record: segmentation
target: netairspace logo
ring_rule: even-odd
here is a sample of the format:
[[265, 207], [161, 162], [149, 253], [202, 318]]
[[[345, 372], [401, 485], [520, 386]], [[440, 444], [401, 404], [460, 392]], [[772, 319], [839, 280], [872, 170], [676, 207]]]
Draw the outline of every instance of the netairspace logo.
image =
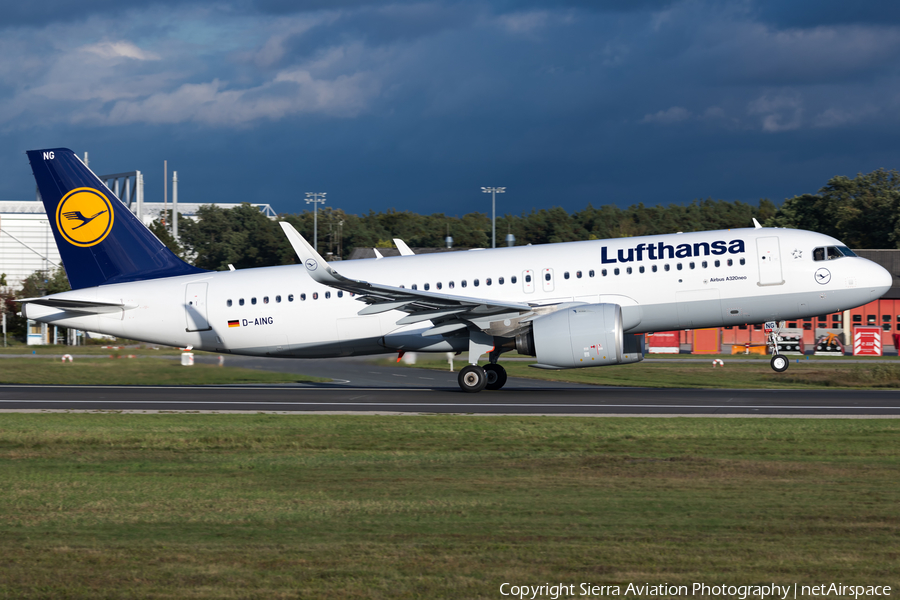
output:
[[889, 586], [867, 585], [846, 585], [839, 583], [812, 585], [789, 584], [781, 585], [775, 583], [759, 585], [730, 585], [694, 583], [689, 586], [685, 585], [654, 584], [600, 585], [591, 583], [569, 584], [560, 583], [537, 585], [520, 585], [507, 582], [500, 585], [500, 595], [507, 597], [535, 600], [540, 597], [555, 600], [559, 598], [612, 596], [629, 597], [667, 597], [692, 596], [734, 598], [741, 600], [756, 598], [763, 599], [776, 597], [785, 600], [798, 598], [821, 597], [844, 598], [889, 597], [893, 588]]

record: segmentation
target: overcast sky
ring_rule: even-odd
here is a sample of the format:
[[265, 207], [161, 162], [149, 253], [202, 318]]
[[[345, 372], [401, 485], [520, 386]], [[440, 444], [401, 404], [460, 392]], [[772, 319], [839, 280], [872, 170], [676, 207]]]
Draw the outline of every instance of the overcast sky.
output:
[[145, 171], [147, 201], [162, 200], [163, 159], [178, 172], [180, 201], [271, 203], [278, 213], [303, 210], [304, 191], [326, 191], [329, 205], [355, 213], [391, 209], [454, 214], [491, 210], [480, 186], [507, 186], [497, 211], [514, 213], [559, 205], [575, 211], [589, 204], [682, 203], [705, 197], [752, 202], [817, 191], [830, 177], [900, 166], [900, 3], [835, 0], [763, 1], [459, 1], [411, 2], [239, 0], [208, 3], [101, 0], [0, 1], [0, 200], [32, 200], [35, 188], [24, 150], [61, 146], [90, 154], [90, 166], [99, 172]]

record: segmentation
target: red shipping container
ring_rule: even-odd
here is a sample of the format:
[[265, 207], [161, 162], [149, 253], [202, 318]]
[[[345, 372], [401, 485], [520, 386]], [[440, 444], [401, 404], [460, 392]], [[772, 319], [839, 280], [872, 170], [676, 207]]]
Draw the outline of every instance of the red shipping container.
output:
[[680, 331], [671, 331], [669, 332], [657, 332], [650, 334], [648, 333], [646, 337], [647, 341], [647, 348], [649, 353], [679, 353], [680, 349]]

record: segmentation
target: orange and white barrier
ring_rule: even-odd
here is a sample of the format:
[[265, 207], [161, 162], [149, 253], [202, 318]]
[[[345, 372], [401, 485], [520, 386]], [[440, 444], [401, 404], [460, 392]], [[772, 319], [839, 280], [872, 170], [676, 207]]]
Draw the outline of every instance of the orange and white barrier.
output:
[[877, 327], [855, 327], [853, 339], [854, 345], [853, 356], [882, 356], [882, 328]]

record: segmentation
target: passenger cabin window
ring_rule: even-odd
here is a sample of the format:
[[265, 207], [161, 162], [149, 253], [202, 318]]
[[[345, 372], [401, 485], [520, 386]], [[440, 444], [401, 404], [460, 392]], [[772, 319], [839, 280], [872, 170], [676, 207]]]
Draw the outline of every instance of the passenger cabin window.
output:
[[475, 279], [473, 282], [473, 286], [476, 287], [477, 287], [480, 285], [480, 281], [479, 279]]
[[492, 280], [491, 278], [487, 278], [485, 283], [486, 283], [487, 287], [488, 286], [492, 285]]
[[741, 258], [739, 262], [740, 262], [740, 265], [744, 265], [746, 264], [746, 260], [745, 258]]
[[668, 271], [667, 272], [670, 270], [670, 266], [669, 264], [665, 264], [664, 267], [664, 271]]
[[233, 303], [231, 299], [228, 299], [227, 302], [227, 307], [231, 307]]
[[602, 269], [601, 273], [603, 277], [606, 277], [608, 273], [607, 269]]
[[319, 299], [318, 298], [318, 293], [316, 292], [315, 291], [312, 295], [312, 299], [315, 300]]
[[564, 279], [568, 280], [570, 277], [570, 273], [568, 272], [564, 272]]
[[630, 275], [633, 271], [632, 272], [632, 267], [627, 267], [626, 269], [626, 273]]
[[515, 276], [511, 276], [510, 280], [512, 285], [517, 283], [517, 277]]
[[498, 283], [499, 285], [503, 285], [505, 281], [503, 276], [498, 278]]
[[340, 298], [344, 297], [343, 296], [343, 291], [338, 291], [337, 293], [337, 297]]
[[437, 282], [436, 285], [436, 289], [438, 289], [438, 290], [442, 289], [442, 284], [441, 282]]
[[267, 296], [263, 298], [263, 302], [264, 304], [268, 304], [269, 302], [269, 297]]
[[463, 288], [467, 287], [467, 282], [466, 280], [462, 280], [461, 283], [461, 287]]
[[326, 291], [325, 294], [325, 299], [330, 299], [331, 295], [331, 293], [330, 291]]
[[551, 275], [550, 273], [546, 273], [545, 275], [545, 279], [546, 281], [550, 281], [551, 279]]
[[426, 292], [427, 291], [430, 289], [430, 285], [429, 283], [425, 283], [423, 286], [423, 288]]
[[658, 271], [658, 269], [657, 265], [652, 265], [651, 268], [652, 272], [654, 272], [654, 273]]
[[455, 283], [452, 281], [451, 280], [448, 284], [449, 289], [454, 289], [455, 287]]
[[576, 274], [576, 278], [582, 278], [582, 271], [577, 271]]
[[256, 305], [257, 304], [257, 300], [254, 296], [252, 299], [251, 297], [251, 303], [252, 305]]
[[245, 304], [245, 300], [242, 298], [240, 298], [239, 301], [239, 305], [242, 306]]
[[594, 270], [590, 270], [589, 273], [589, 277], [593, 278], [595, 276], [595, 272]]
[[532, 280], [532, 278], [530, 274], [529, 274], [525, 276], [525, 281], [526, 283], [530, 283]]
[[280, 295], [276, 295], [275, 299], [276, 303], [280, 303], [282, 301], [282, 297]]
[[[306, 299], [306, 295], [305, 293], [301, 293], [300, 295], [300, 299], [301, 301], [305, 301]], [[293, 300], [293, 295], [289, 295], [288, 300], [289, 298], [289, 302], [292, 302]]]
[[621, 274], [620, 273], [620, 269], [619, 268], [615, 268], [614, 270], [614, 274], [617, 275]]

